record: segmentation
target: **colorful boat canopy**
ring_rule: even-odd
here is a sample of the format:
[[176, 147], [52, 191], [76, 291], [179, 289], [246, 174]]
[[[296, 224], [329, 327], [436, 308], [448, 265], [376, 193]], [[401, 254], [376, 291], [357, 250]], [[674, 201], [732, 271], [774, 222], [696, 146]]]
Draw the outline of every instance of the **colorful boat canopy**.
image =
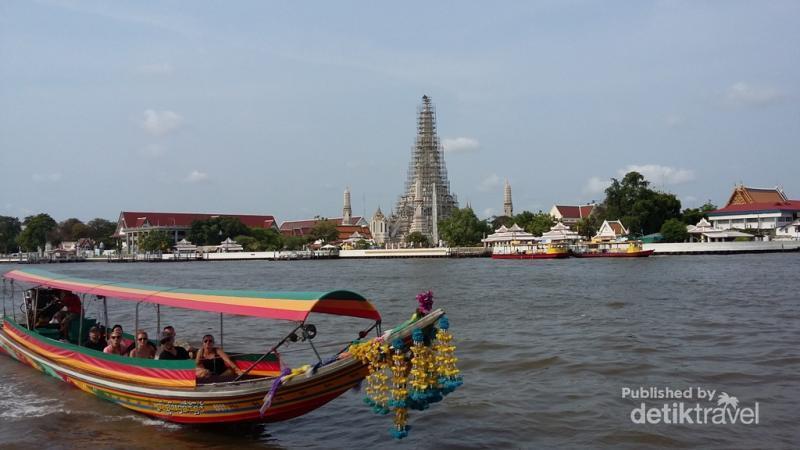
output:
[[171, 288], [77, 278], [36, 269], [24, 269], [8, 271], [3, 277], [10, 279], [45, 287], [69, 290], [77, 294], [85, 294], [103, 296], [124, 300], [157, 304], [179, 308], [283, 320], [304, 321], [311, 312], [380, 320], [381, 316], [374, 306], [362, 296], [354, 292], [342, 290], [327, 292], [271, 292], [228, 290], [203, 290]]

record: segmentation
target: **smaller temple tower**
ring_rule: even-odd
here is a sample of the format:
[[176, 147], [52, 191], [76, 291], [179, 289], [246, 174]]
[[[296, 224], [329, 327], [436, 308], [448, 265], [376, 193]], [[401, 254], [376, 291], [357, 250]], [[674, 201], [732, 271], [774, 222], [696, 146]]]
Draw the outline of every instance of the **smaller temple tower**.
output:
[[352, 210], [351, 205], [351, 198], [349, 186], [345, 188], [344, 195], [343, 216], [342, 220], [341, 225], [351, 225]]
[[377, 210], [374, 214], [370, 222], [369, 229], [370, 227], [370, 232], [376, 244], [382, 245], [386, 242], [387, 238], [387, 225], [385, 217], [379, 206]]
[[507, 178], [505, 182], [504, 193], [504, 205], [503, 203], [504, 216], [511, 217], [513, 216], [513, 209], [511, 187]]

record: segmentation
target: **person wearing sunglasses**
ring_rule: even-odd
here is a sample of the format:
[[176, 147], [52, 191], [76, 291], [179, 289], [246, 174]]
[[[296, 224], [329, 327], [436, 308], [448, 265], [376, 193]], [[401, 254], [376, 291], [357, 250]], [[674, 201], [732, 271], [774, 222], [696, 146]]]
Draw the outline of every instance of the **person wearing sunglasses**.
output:
[[139, 330], [136, 335], [136, 341], [135, 348], [130, 352], [129, 356], [131, 357], [138, 358], [153, 359], [155, 355], [155, 352], [152, 347], [148, 340], [148, 336], [146, 332], [142, 330]]
[[202, 347], [197, 351], [196, 360], [196, 373], [198, 380], [205, 381], [215, 377], [223, 378], [241, 374], [242, 372], [228, 356], [223, 350], [214, 346], [214, 338], [211, 334], [203, 336]]
[[125, 355], [124, 349], [122, 347], [122, 335], [121, 331], [114, 330], [109, 337], [108, 342], [109, 343], [103, 350], [104, 353], [120, 355]]

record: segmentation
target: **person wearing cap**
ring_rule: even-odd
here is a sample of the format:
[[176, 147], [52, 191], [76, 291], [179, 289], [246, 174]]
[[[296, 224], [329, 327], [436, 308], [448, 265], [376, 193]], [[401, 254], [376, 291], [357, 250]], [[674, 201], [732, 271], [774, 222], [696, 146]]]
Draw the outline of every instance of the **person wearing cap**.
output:
[[174, 341], [174, 333], [170, 333], [169, 331], [163, 331], [160, 336], [160, 347], [155, 359], [164, 360], [185, 360], [189, 359], [189, 355], [186, 349], [179, 346], [175, 346]]
[[102, 352], [107, 345], [106, 341], [101, 338], [101, 334], [99, 328], [94, 326], [89, 329], [88, 340], [84, 343], [84, 347], [95, 350]]

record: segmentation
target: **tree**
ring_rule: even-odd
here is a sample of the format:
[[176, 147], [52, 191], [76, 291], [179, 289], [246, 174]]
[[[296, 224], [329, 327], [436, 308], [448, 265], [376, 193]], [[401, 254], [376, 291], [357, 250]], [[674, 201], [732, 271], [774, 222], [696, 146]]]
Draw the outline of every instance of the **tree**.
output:
[[498, 229], [502, 226], [511, 227], [514, 223], [514, 217], [508, 216], [502, 215], [504, 216], [496, 216], [491, 219], [490, 224], [491, 222], [492, 231]]
[[540, 213], [535, 214], [533, 219], [525, 229], [532, 234], [536, 236], [540, 236], [544, 233], [550, 230], [553, 225], [557, 224], [555, 218], [549, 214], [540, 212]]
[[688, 208], [683, 210], [681, 217], [684, 223], [688, 225], [694, 225], [704, 218], [708, 219], [707, 213], [710, 211], [716, 210], [718, 207], [709, 201], [705, 203], [705, 204], [698, 208]]
[[591, 237], [595, 235], [599, 229], [602, 222], [599, 222], [597, 216], [593, 214], [582, 218], [576, 223], [575, 227], [575, 231], [579, 233], [579, 235], [587, 237]]
[[250, 228], [250, 235], [256, 240], [258, 251], [272, 251], [281, 249], [283, 244], [282, 242], [281, 235], [275, 230], [271, 228]]
[[541, 212], [535, 213], [528, 211], [524, 211], [514, 216], [514, 223], [527, 231], [537, 236], [541, 236], [545, 232], [549, 231], [550, 229], [556, 222], [555, 218], [549, 214]]
[[298, 236], [282, 236], [281, 243], [282, 241], [282, 248], [285, 250], [299, 250], [303, 248], [307, 241], [305, 238]]
[[21, 223], [16, 217], [0, 216], [0, 254], [10, 253], [16, 250], [17, 248], [16, 240], [21, 231]]
[[172, 247], [174, 242], [171, 236], [164, 231], [153, 231], [146, 234], [146, 235], [139, 244], [139, 249], [148, 252], [168, 252]]
[[[490, 226], [484, 221], [478, 219], [474, 212], [471, 208], [458, 208], [453, 210], [449, 217], [440, 221], [438, 225], [439, 233], [441, 237], [448, 245], [453, 247], [478, 245], [486, 234], [491, 232]], [[405, 241], [409, 242], [408, 237]]]
[[218, 216], [210, 219], [198, 221], [194, 221], [187, 236], [189, 240], [197, 245], [217, 245], [225, 239], [229, 237], [244, 235], [250, 235], [250, 229], [241, 222], [238, 218], [234, 217]]
[[115, 247], [115, 240], [112, 236], [116, 230], [116, 223], [102, 218], [94, 218], [86, 224], [89, 231], [89, 237], [98, 244], [102, 243], [105, 248], [109, 249]]
[[243, 235], [239, 235], [233, 239], [242, 246], [244, 250], [250, 252], [261, 251], [259, 243], [254, 237], [250, 236]]
[[429, 247], [429, 241], [427, 237], [420, 232], [416, 231], [408, 234], [405, 239], [406, 242], [414, 247]]
[[39, 248], [44, 248], [47, 242], [57, 239], [55, 231], [58, 225], [52, 217], [45, 213], [26, 217], [23, 222], [25, 229], [21, 231], [17, 238], [17, 242], [22, 249], [26, 251], [35, 251]]
[[365, 240], [363, 239], [359, 239], [355, 244], [355, 249], [363, 250], [367, 249], [371, 248], [370, 247], [369, 243]]
[[309, 234], [309, 242], [313, 242], [319, 240], [326, 243], [333, 242], [338, 240], [339, 234], [335, 224], [334, 223], [323, 218], [323, 219], [317, 221], [310, 231]]
[[680, 217], [681, 203], [674, 194], [661, 192], [650, 189], [650, 184], [640, 173], [633, 171], [626, 174], [621, 181], [613, 178], [611, 184], [606, 190], [606, 198], [602, 205], [605, 212], [605, 218], [613, 220], [620, 220], [632, 233], [639, 232], [646, 234], [656, 232], [666, 220]]
[[672, 218], [665, 221], [660, 230], [665, 242], [683, 242], [687, 240], [689, 236], [686, 228], [686, 224], [677, 218]]
[[58, 226], [58, 236], [61, 241], [77, 241], [78, 239], [91, 237], [91, 233], [89, 227], [80, 220], [76, 218], [70, 218], [61, 222]]

